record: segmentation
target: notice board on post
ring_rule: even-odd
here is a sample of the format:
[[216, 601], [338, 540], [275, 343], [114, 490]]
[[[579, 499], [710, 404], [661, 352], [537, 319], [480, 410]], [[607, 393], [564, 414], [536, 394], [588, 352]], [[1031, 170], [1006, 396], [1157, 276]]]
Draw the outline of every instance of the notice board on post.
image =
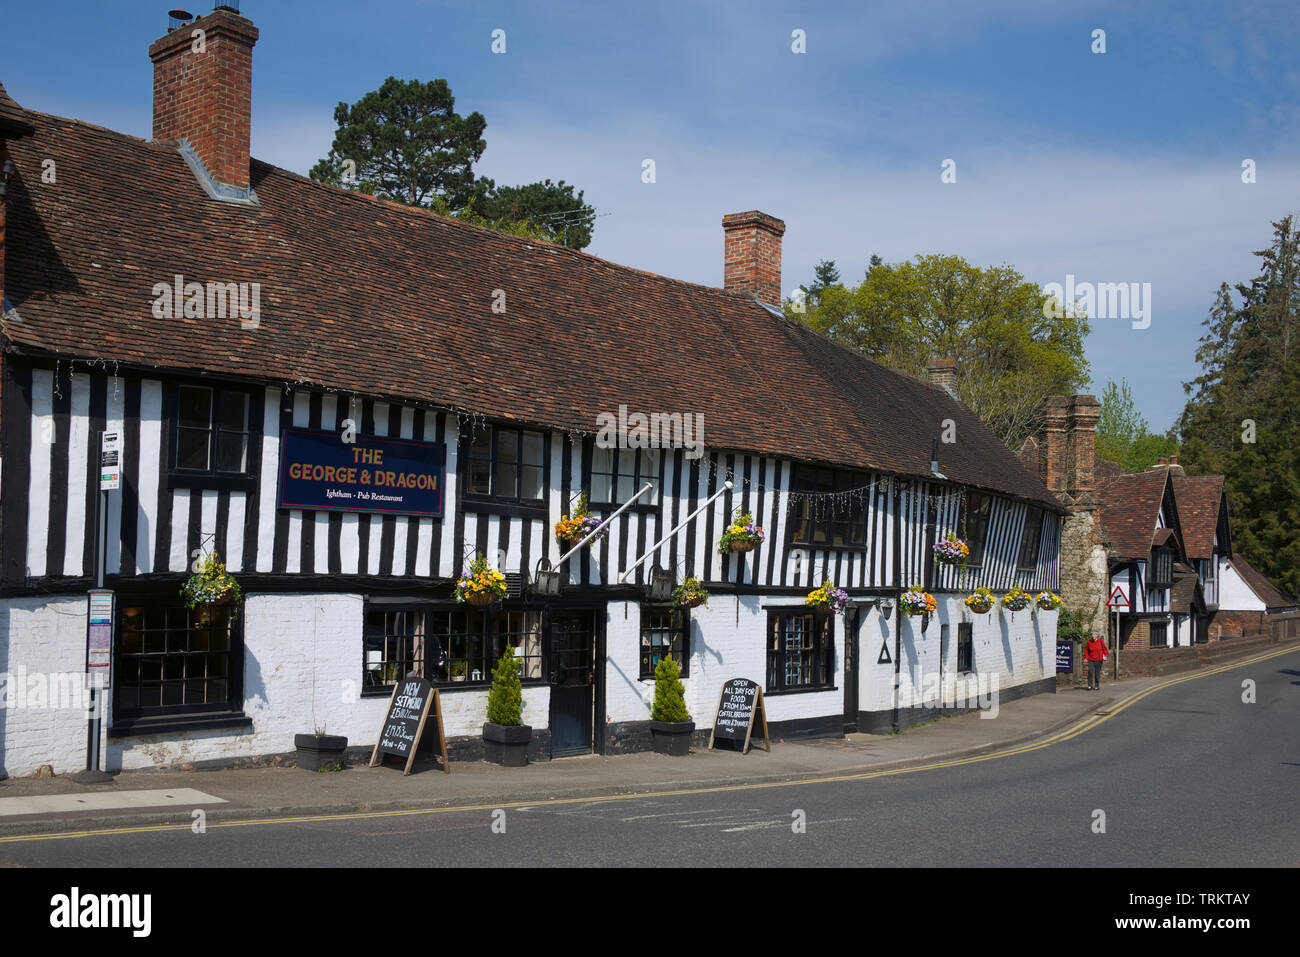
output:
[[438, 691], [424, 678], [412, 672], [395, 684], [378, 740], [373, 751], [369, 766], [374, 768], [387, 755], [405, 759], [404, 775], [409, 775], [430, 713], [434, 713], [438, 739], [438, 746], [444, 772], [450, 774]]
[[761, 729], [765, 750], [770, 751], [765, 705], [761, 687], [754, 681], [742, 678], [733, 678], [724, 683], [721, 693], [708, 748], [712, 749], [722, 742], [729, 742], [727, 749], [738, 750], [743, 754], [749, 750], [756, 722]]

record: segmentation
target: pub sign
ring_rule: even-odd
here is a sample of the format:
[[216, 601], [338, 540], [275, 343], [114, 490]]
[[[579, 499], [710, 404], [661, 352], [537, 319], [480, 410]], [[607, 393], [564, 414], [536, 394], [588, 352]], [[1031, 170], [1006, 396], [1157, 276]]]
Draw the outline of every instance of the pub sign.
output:
[[282, 432], [278, 506], [284, 508], [438, 517], [443, 516], [443, 490], [445, 474], [445, 445], [441, 443], [357, 435], [352, 443], [343, 441], [344, 433], [291, 428]]

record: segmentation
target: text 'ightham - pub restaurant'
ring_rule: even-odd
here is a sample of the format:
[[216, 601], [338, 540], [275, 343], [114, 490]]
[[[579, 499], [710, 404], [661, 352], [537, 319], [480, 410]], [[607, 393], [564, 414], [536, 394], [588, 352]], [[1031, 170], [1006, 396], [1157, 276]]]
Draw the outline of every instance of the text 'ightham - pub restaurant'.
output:
[[[1003, 699], [1054, 689], [1056, 611], [972, 613], [962, 600], [975, 588], [1057, 590], [1062, 506], [950, 391], [951, 363], [936, 362], [929, 383], [895, 373], [785, 317], [779, 306], [783, 222], [758, 211], [724, 216], [724, 289], [681, 282], [310, 180], [249, 158], [254, 24], [225, 5], [153, 42], [153, 137], [150, 141], [23, 108], [0, 89], [2, 290], [0, 667], [12, 691], [43, 676], [84, 673], [102, 511], [104, 588], [111, 592], [111, 672], [105, 714], [108, 769], [247, 761], [292, 752], [294, 735], [324, 728], [366, 748], [375, 742], [396, 678], [413, 670], [437, 686], [453, 759], [478, 756], [493, 665], [507, 645], [520, 657], [531, 758], [646, 748], [655, 665], [664, 654], [679, 660], [697, 735], [706, 735], [724, 681], [742, 676], [760, 684], [774, 739], [889, 731], [931, 717], [959, 680], [977, 678]], [[0, 710], [0, 769], [9, 776], [84, 766], [85, 711], [28, 703]], [[240, 603], [188, 608], [180, 587], [215, 552], [243, 589]], [[507, 575], [507, 596], [485, 607], [454, 600], [456, 583], [477, 554]], [[583, 497], [598, 520], [621, 510], [602, 534], [567, 557], [554, 527]], [[720, 551], [719, 539], [742, 511], [764, 531], [751, 551]], [[103, 434], [116, 436], [118, 483], [100, 497]], [[848, 593], [842, 613], [804, 602], [825, 581]], [[956, 534], [970, 549], [964, 564], [937, 561], [934, 544]], [[669, 597], [688, 578], [699, 578], [710, 599], [691, 608]], [[912, 615], [899, 601], [912, 585], [934, 594], [934, 609]]]

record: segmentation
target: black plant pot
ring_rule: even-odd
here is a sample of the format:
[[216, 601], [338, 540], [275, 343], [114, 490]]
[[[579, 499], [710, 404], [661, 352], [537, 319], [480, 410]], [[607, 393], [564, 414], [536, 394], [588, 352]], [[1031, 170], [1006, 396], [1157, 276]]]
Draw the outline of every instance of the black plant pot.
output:
[[344, 753], [347, 746], [347, 736], [311, 734], [296, 734], [294, 740], [296, 751], [296, 766], [310, 771], [342, 769], [343, 765]]
[[523, 767], [528, 763], [527, 754], [532, 735], [532, 727], [527, 725], [507, 726], [487, 722], [483, 726], [483, 736], [485, 748], [485, 760], [506, 767]]
[[691, 738], [695, 726], [693, 721], [673, 722], [650, 721], [650, 727], [654, 752], [674, 756], [685, 756], [689, 754]]

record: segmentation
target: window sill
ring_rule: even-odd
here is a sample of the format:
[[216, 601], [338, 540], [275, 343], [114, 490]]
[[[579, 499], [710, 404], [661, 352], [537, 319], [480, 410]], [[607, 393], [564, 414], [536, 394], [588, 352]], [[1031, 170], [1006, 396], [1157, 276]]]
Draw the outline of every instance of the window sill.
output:
[[806, 694], [828, 692], [833, 692], [839, 690], [837, 686], [832, 685], [807, 688], [803, 688], [780, 690], [767, 690], [765, 689], [763, 693], [765, 697], [774, 697], [790, 695]]
[[108, 738], [116, 738], [173, 733], [178, 734], [193, 731], [224, 730], [252, 731], [253, 721], [241, 712], [163, 715], [115, 721], [108, 731]]
[[461, 508], [466, 512], [493, 514], [513, 517], [546, 518], [546, 503], [511, 500], [500, 500], [482, 497], [475, 497], [467, 494], [462, 497]]
[[258, 486], [258, 477], [254, 475], [226, 473], [177, 473], [167, 473], [167, 488], [199, 488], [207, 490], [256, 490]]

